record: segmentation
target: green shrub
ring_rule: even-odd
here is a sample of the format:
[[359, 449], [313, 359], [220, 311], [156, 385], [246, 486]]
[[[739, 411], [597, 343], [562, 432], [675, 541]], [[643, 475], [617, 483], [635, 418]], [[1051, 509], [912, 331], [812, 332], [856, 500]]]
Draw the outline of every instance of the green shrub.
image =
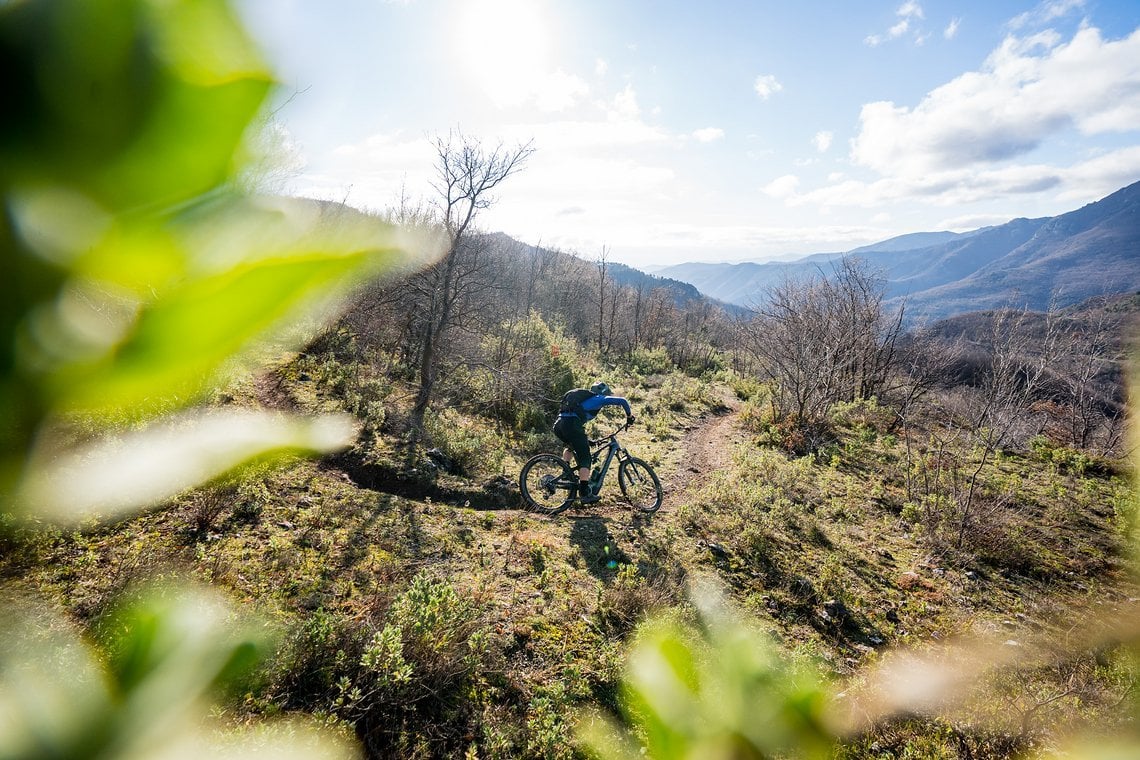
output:
[[640, 375], [652, 375], [669, 373], [673, 368], [673, 364], [666, 350], [660, 347], [655, 349], [643, 348], [637, 348], [630, 353], [625, 362], [629, 370]]
[[573, 734], [573, 722], [570, 718], [567, 701], [564, 694], [545, 694], [532, 699], [527, 708], [527, 752], [529, 757], [551, 760], [573, 760], [578, 754], [574, 751]]
[[880, 405], [877, 398], [873, 397], [869, 399], [861, 399], [849, 402], [840, 402], [833, 405], [828, 412], [829, 420], [834, 426], [858, 429], [869, 429], [879, 433], [884, 433], [894, 424], [897, 418], [897, 412], [893, 409]]
[[677, 601], [677, 595], [670, 592], [662, 579], [649, 579], [643, 576], [635, 564], [621, 564], [610, 583], [602, 587], [599, 600], [598, 616], [608, 629], [621, 635], [631, 630], [648, 615]]
[[477, 473], [497, 473], [501, 471], [507, 458], [507, 445], [502, 435], [488, 428], [479, 426], [477, 422], [467, 422], [450, 409], [425, 414], [424, 426], [428, 441], [442, 451], [454, 464], [459, 474], [470, 475]]
[[[424, 750], [433, 756], [455, 755], [468, 745], [464, 738], [470, 734], [472, 690], [487, 671], [492, 652], [489, 634], [481, 629], [476, 604], [448, 583], [420, 573], [393, 602], [383, 627], [370, 637], [354, 667], [347, 670], [336, 709], [341, 716], [352, 723], [367, 748], [376, 756], [405, 755]], [[426, 741], [412, 726], [430, 726], [437, 735], [425, 746], [419, 746]]]
[[736, 396], [740, 400], [757, 404], [767, 403], [771, 396], [770, 390], [766, 383], [753, 376], [731, 373], [727, 381]]
[[286, 708], [318, 709], [325, 706], [330, 695], [337, 693], [337, 684], [348, 676], [351, 664], [356, 661], [361, 645], [362, 633], [359, 626], [329, 610], [319, 608], [302, 616], [289, 630], [273, 661], [271, 669], [271, 698]]
[[1056, 443], [1042, 434], [1032, 438], [1028, 443], [1031, 456], [1038, 461], [1051, 465], [1057, 472], [1083, 476], [1092, 469], [1094, 463], [1092, 458], [1086, 453]]

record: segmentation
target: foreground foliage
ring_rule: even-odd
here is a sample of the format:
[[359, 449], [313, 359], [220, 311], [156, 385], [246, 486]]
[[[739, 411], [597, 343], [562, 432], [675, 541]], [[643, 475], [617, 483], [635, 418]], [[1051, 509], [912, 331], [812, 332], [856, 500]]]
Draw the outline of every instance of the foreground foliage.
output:
[[[1026, 394], [1026, 356], [1001, 352], [998, 332], [976, 382], [939, 387], [913, 365], [908, 384], [884, 385], [881, 343], [841, 362], [843, 385], [805, 419], [788, 415], [788, 387], [715, 349], [719, 324], [711, 311], [606, 281], [566, 294], [554, 273], [592, 272], [584, 263], [534, 249], [517, 256], [466, 248], [454, 266], [511, 262], [531, 273], [502, 310], [474, 298], [456, 305], [466, 317], [450, 335], [431, 396], [446, 403], [419, 408], [415, 321], [387, 321], [402, 303], [381, 283], [357, 308], [295, 355], [274, 347], [272, 371], [243, 372], [232, 359], [341, 277], [408, 261], [403, 233], [375, 220], [303, 204], [267, 205], [228, 190], [242, 132], [270, 84], [223, 3], [139, 3], [9, 3], [0, 12], [6, 55], [54, 82], [22, 92], [14, 128], [4, 133], [4, 268], [18, 274], [3, 305], [3, 559], [6, 648], [0, 661], [0, 757], [176, 757], [191, 752], [344, 757], [349, 735], [371, 756], [450, 757], [703, 756], [976, 757], [1089, 751], [1082, 732], [1134, 753], [1133, 724], [1135, 620], [1129, 551], [1137, 502], [1123, 463], [1074, 444], [1098, 426], [1065, 414], [1070, 439], [1023, 424], [1047, 412]], [[665, 508], [650, 521], [638, 517], [610, 493], [596, 509], [549, 520], [519, 511], [509, 482], [527, 455], [557, 448], [547, 428], [559, 392], [601, 374], [632, 400], [641, 422], [630, 442], [670, 479]], [[73, 110], [95, 74], [111, 84], [118, 108]], [[333, 451], [351, 442], [350, 450], [317, 463], [291, 457], [271, 468], [258, 457], [276, 449]], [[77, 24], [112, 31], [56, 66]], [[151, 72], [152, 97], [135, 102], [133, 66]], [[191, 135], [170, 126], [169, 107], [206, 125]], [[176, 416], [170, 412], [209, 399], [214, 411]], [[637, 307], [630, 325], [616, 320], [620, 302]], [[250, 458], [257, 466], [223, 475]]]

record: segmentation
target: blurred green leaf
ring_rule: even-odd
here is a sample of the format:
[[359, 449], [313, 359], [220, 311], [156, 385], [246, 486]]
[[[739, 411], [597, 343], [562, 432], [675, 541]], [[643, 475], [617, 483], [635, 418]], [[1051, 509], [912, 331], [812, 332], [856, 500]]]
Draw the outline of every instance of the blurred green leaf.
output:
[[[438, 247], [429, 236], [412, 235], [363, 214], [305, 201], [245, 198], [235, 191], [242, 143], [273, 82], [227, 0], [26, 0], [0, 3], [0, 65], [6, 76], [6, 105], [0, 117], [0, 267], [0, 511], [68, 523], [152, 505], [252, 460], [280, 451], [326, 452], [349, 444], [356, 430], [345, 417], [302, 419], [245, 410], [213, 410], [170, 416], [170, 411], [196, 400], [235, 358], [298, 322], [303, 311], [327, 317], [341, 295], [361, 278], [426, 262]], [[277, 724], [252, 734], [206, 722], [206, 704], [215, 687], [252, 664], [262, 636], [230, 624], [235, 613], [219, 596], [196, 590], [153, 589], [100, 624], [105, 653], [87, 644], [59, 619], [5, 605], [0, 634], [0, 758], [348, 757], [347, 745], [301, 726]], [[134, 421], [131, 433], [92, 435], [63, 447], [61, 429], [76, 420], [75, 432], [110, 419]]]
[[25, 511], [56, 522], [75, 523], [93, 516], [112, 517], [143, 507], [158, 504], [184, 490], [214, 478], [235, 467], [271, 453], [292, 452], [326, 453], [348, 446], [356, 434], [355, 424], [349, 417], [332, 415], [310, 419], [274, 413], [237, 410], [204, 410], [167, 419], [138, 430], [60, 454], [45, 453], [32, 460], [21, 489], [20, 498]]
[[[58, 372], [51, 387], [66, 408], [105, 409], [163, 407], [162, 393], [184, 401], [215, 380], [215, 371], [233, 356], [286, 323], [289, 315], [313, 312], [313, 307], [330, 295], [341, 295], [363, 277], [408, 262], [407, 234], [376, 219], [361, 214], [330, 221], [300, 201], [277, 201], [277, 207], [269, 208], [241, 200], [216, 213], [196, 217], [180, 236], [187, 244], [185, 277], [154, 299], [141, 302], [128, 334], [96, 364], [77, 363]], [[110, 256], [99, 262], [105, 279], [127, 285], [131, 274], [112, 267]], [[426, 251], [430, 242], [421, 240], [414, 250]], [[292, 233], [288, 239], [281, 239], [282, 228]], [[128, 263], [133, 256], [129, 255], [117, 263]]]
[[282, 758], [348, 758], [356, 755], [346, 743], [303, 726], [265, 727], [256, 732], [223, 729], [207, 720], [209, 700], [220, 687], [256, 662], [256, 653], [267, 651], [269, 642], [257, 620], [238, 622], [233, 607], [216, 592], [195, 588], [176, 588], [153, 586], [123, 604], [97, 626], [99, 647], [85, 642], [66, 622], [26, 602], [10, 602], [0, 627], [6, 646], [0, 649], [0, 760], [30, 760], [42, 758], [100, 758], [141, 759], [199, 757], [243, 758], [255, 755]]
[[67, 186], [112, 209], [175, 203], [198, 195], [225, 181], [233, 170], [233, 157], [247, 126], [260, 107], [271, 85], [271, 76], [227, 4], [221, 0], [37, 0], [0, 6], [0, 54], [15, 86], [0, 132], [0, 175], [7, 185], [18, 187]]
[[[22, 481], [22, 505], [65, 519], [97, 510], [118, 513], [187, 487], [190, 472], [213, 478], [218, 468], [195, 456], [188, 467], [171, 466], [169, 488], [154, 487], [159, 471], [143, 477], [136, 488], [125, 482], [128, 467], [118, 464], [98, 479], [75, 464], [85, 457], [104, 458], [110, 445], [65, 454], [47, 451], [43, 432], [61, 415], [79, 414], [136, 421], [197, 402], [243, 354], [298, 325], [332, 315], [339, 299], [364, 278], [427, 263], [442, 247], [431, 235], [417, 235], [344, 207], [294, 199], [244, 197], [233, 183], [245, 134], [272, 84], [270, 75], [226, 0], [38, 0], [0, 5], [0, 63], [14, 76], [11, 102], [0, 121], [0, 184], [8, 213], [0, 219], [0, 253], [7, 278], [0, 285], [0, 510], [11, 511], [17, 482]], [[262, 452], [285, 449], [328, 450], [298, 436], [296, 423], [272, 432], [264, 423], [250, 420], [250, 434], [233, 436], [244, 448], [222, 447], [232, 465], [257, 454], [249, 445], [256, 440]], [[85, 497], [68, 481], [43, 475], [61, 468], [80, 473], [95, 497]], [[37, 472], [23, 475], [29, 445], [38, 437]], [[100, 489], [117, 483], [118, 497]]]
[[700, 616], [697, 628], [669, 618], [651, 622], [640, 632], [631, 652], [624, 680], [623, 713], [625, 727], [596, 713], [582, 722], [580, 736], [585, 747], [597, 757], [646, 757], [659, 759], [702, 758], [826, 757], [834, 747], [835, 737], [826, 720], [828, 691], [816, 673], [783, 660], [773, 643], [726, 606], [719, 592], [708, 581], [696, 585], [692, 595]]

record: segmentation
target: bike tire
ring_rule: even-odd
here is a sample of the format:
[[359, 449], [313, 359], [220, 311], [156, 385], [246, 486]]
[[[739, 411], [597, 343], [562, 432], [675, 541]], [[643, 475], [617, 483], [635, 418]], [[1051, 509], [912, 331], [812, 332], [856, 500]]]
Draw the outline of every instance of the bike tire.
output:
[[659, 478], [651, 466], [644, 461], [635, 457], [631, 457], [619, 463], [618, 480], [623, 497], [639, 512], [651, 514], [659, 509], [663, 501], [663, 491]]
[[519, 486], [526, 509], [551, 516], [568, 508], [573, 500], [572, 488], [576, 487], [577, 479], [570, 467], [562, 458], [552, 454], [540, 454], [533, 457], [524, 464], [519, 477]]

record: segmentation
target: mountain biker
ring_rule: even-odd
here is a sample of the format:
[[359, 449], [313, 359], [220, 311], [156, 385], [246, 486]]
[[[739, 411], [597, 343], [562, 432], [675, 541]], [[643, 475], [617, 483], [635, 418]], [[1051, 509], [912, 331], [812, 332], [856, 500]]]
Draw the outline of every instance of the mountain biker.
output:
[[600, 499], [592, 490], [589, 483], [591, 460], [589, 441], [585, 432], [585, 424], [596, 417], [603, 406], [616, 405], [625, 409], [627, 426], [635, 420], [627, 399], [613, 395], [610, 387], [604, 382], [598, 381], [588, 389], [580, 388], [569, 391], [562, 398], [559, 416], [553, 427], [554, 434], [566, 444], [562, 457], [568, 463], [573, 450], [577, 466], [579, 479], [576, 495], [581, 503], [596, 503]]

